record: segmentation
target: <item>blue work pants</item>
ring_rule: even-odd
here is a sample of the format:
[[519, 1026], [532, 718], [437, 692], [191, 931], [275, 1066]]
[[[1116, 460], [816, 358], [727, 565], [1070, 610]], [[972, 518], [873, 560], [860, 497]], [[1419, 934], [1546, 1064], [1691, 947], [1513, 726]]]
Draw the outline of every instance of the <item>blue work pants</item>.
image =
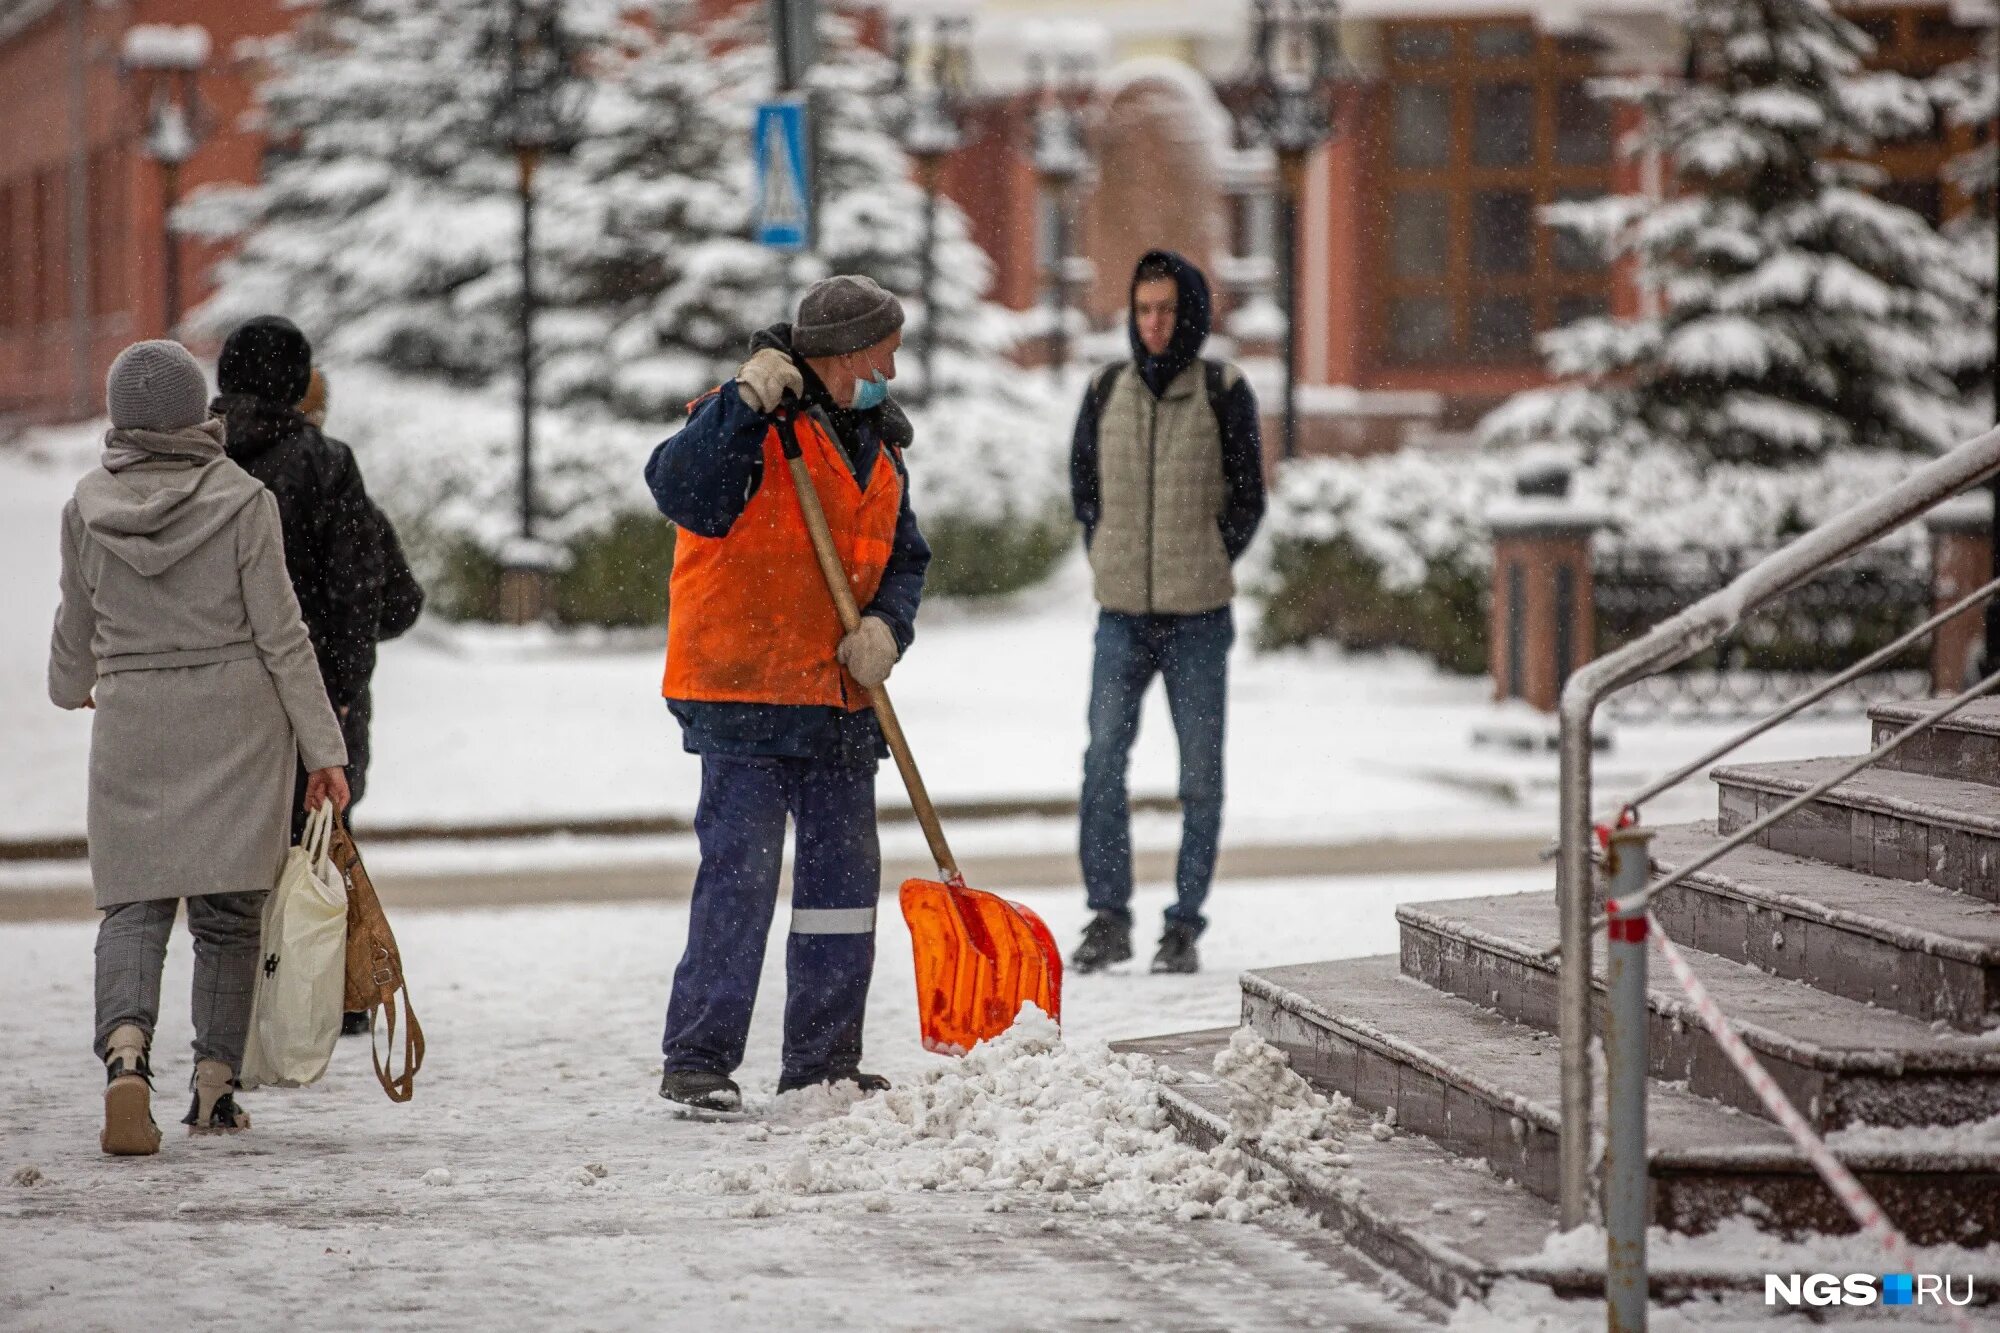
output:
[[781, 1089], [853, 1075], [861, 1059], [863, 1018], [874, 959], [874, 928], [881, 876], [872, 766], [834, 765], [808, 759], [705, 754], [695, 825], [701, 856], [690, 909], [688, 943], [675, 975], [663, 1039], [664, 1068], [730, 1074], [743, 1057], [779, 887], [787, 815], [797, 827], [788, 960]]

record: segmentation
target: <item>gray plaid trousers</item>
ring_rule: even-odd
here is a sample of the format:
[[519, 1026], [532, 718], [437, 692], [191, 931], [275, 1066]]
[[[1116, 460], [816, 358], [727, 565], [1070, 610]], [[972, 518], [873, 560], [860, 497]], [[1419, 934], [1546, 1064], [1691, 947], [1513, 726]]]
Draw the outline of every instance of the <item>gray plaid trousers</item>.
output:
[[[238, 1071], [247, 1035], [260, 942], [261, 917], [266, 891], [188, 897], [188, 927], [194, 938], [195, 962], [192, 991], [195, 1058], [221, 1061]], [[94, 1049], [102, 1059], [110, 1033], [124, 1023], [139, 1026], [151, 1037], [157, 1023], [166, 948], [180, 899], [159, 899], [119, 905], [105, 910], [96, 941], [96, 1029]]]

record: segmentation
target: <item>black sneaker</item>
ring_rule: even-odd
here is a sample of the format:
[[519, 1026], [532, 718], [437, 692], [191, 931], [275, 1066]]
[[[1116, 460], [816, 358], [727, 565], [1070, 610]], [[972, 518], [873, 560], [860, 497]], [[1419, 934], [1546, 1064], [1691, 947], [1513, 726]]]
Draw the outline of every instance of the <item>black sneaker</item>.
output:
[[807, 1087], [821, 1085], [833, 1086], [844, 1083], [854, 1083], [864, 1095], [888, 1091], [892, 1085], [886, 1077], [876, 1074], [857, 1071], [794, 1080], [781, 1078], [778, 1088], [779, 1095]]
[[1131, 924], [1128, 917], [1109, 911], [1099, 911], [1085, 927], [1082, 940], [1071, 956], [1070, 967], [1079, 974], [1099, 971], [1115, 963], [1126, 961], [1132, 957]]
[[342, 1019], [341, 1036], [369, 1035], [371, 1031], [372, 1012], [364, 1010], [345, 1012]]
[[1197, 933], [1194, 928], [1180, 922], [1168, 921], [1157, 951], [1152, 960], [1150, 970], [1154, 973], [1192, 974], [1199, 971], [1199, 957], [1196, 945]]
[[700, 1112], [729, 1114], [742, 1111], [742, 1101], [739, 1087], [727, 1076], [706, 1071], [684, 1070], [668, 1070], [663, 1073], [659, 1094], [664, 1099]]

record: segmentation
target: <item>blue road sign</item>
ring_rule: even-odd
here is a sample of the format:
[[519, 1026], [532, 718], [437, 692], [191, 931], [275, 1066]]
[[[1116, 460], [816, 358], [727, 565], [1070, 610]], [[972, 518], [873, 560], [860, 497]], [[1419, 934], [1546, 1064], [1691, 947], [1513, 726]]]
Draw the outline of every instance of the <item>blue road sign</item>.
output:
[[805, 106], [797, 98], [759, 104], [754, 131], [754, 156], [756, 164], [756, 201], [753, 219], [753, 237], [758, 243], [777, 249], [794, 251], [806, 248], [809, 237], [809, 199]]

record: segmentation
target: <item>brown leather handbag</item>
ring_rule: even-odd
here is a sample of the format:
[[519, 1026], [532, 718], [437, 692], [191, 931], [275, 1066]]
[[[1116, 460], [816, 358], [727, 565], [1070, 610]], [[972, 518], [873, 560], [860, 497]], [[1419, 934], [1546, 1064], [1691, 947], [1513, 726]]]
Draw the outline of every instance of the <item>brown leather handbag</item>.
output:
[[[371, 1013], [371, 1054], [378, 1079], [392, 1102], [405, 1103], [413, 1097], [415, 1076], [421, 1068], [425, 1050], [424, 1034], [411, 1006], [398, 946], [353, 839], [341, 817], [336, 815], [329, 854], [347, 885], [347, 919], [345, 1011]], [[375, 1044], [373, 1016], [378, 1009], [385, 1015], [388, 1048], [393, 1058], [398, 1023], [397, 1006], [399, 993], [404, 1021], [403, 1072], [392, 1076]]]

